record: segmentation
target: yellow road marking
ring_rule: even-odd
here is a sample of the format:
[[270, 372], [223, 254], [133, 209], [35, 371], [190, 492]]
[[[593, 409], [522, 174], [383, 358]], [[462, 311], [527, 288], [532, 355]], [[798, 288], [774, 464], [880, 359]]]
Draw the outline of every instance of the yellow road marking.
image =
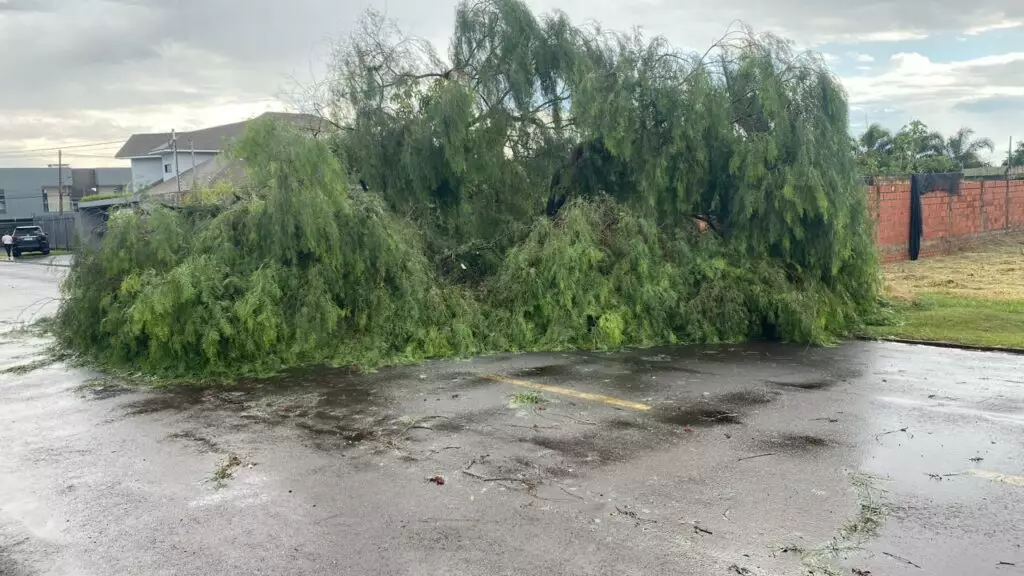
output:
[[492, 381], [509, 384], [576, 398], [598, 402], [613, 406], [641, 411], [646, 411], [652, 408], [648, 405], [619, 399], [604, 395], [581, 392], [572, 389], [509, 378], [497, 375], [486, 375], [482, 378]]
[[1005, 474], [989, 471], [976, 469], [972, 469], [967, 471], [968, 474], [978, 477], [1001, 482], [1013, 485], [1024, 486], [1024, 477]]

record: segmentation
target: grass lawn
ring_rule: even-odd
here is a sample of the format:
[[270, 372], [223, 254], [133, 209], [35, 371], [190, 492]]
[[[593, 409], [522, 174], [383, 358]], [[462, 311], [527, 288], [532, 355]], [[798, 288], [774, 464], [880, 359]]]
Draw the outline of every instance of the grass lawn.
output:
[[972, 345], [1024, 349], [1024, 300], [994, 300], [957, 298], [927, 292], [910, 301], [904, 300], [894, 300], [894, 307], [899, 318], [897, 325], [869, 327], [869, 334], [876, 337], [945, 342]]
[[868, 335], [875, 337], [946, 342], [960, 344], [1024, 349], [1024, 233], [1004, 237], [973, 250], [954, 255], [886, 265], [884, 271], [886, 284], [896, 315], [890, 325], [868, 327]]

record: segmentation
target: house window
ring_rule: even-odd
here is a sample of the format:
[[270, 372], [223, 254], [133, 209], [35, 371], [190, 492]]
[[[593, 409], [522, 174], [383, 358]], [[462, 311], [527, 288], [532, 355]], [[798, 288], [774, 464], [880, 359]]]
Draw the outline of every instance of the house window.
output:
[[123, 185], [115, 185], [113, 190], [115, 194], [121, 194], [124, 192], [125, 186]]
[[75, 199], [71, 200], [71, 207], [72, 211], [77, 212], [79, 209], [79, 200]]
[[172, 164], [170, 163], [166, 163], [168, 164], [164, 164], [164, 172], [168, 174], [172, 172]]
[[6, 197], [4, 189], [0, 189], [0, 214], [6, 213]]
[[48, 193], [44, 190], [42, 193], [43, 210], [44, 214], [49, 212], [49, 208]]

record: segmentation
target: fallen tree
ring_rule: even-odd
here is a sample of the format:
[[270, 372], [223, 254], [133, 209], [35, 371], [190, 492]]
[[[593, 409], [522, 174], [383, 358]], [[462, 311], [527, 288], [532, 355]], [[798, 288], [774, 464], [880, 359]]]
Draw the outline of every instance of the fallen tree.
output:
[[285, 366], [329, 362], [364, 366], [498, 350], [602, 348], [766, 337], [824, 343], [856, 325], [873, 308], [878, 276], [867, 211], [848, 144], [846, 100], [841, 87], [814, 54], [795, 54], [780, 40], [739, 29], [701, 55], [679, 53], [664, 42], [574, 26], [561, 14], [539, 19], [517, 0], [462, 4], [447, 59], [373, 15], [337, 52], [326, 98], [315, 103], [336, 130], [317, 139], [268, 122], [255, 124], [234, 151], [248, 166], [251, 181], [229, 203], [210, 201], [175, 210], [154, 206], [113, 216], [105, 243], [78, 255], [67, 280], [58, 324], [62, 342], [101, 362], [175, 375], [265, 373]]

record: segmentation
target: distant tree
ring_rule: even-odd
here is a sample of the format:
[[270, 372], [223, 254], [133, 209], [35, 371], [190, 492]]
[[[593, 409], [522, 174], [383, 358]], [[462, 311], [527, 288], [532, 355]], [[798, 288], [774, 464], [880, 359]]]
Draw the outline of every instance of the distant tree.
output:
[[893, 136], [891, 132], [880, 125], [876, 123], [870, 126], [858, 140], [861, 150], [866, 152], [891, 153], [893, 144]]
[[969, 128], [963, 127], [947, 139], [941, 133], [931, 130], [922, 121], [916, 120], [904, 126], [894, 134], [878, 124], [873, 124], [857, 139], [855, 148], [859, 167], [864, 174], [875, 175], [887, 174], [898, 175], [926, 172], [947, 172], [988, 165], [980, 156], [981, 151], [995, 149], [992, 141], [987, 138], [973, 138], [975, 132]]
[[966, 127], [962, 127], [945, 141], [944, 153], [950, 158], [957, 169], [974, 168], [987, 165], [978, 155], [983, 150], [994, 151], [994, 142], [988, 138], [982, 138], [972, 139], [975, 130]]
[[1001, 165], [1007, 167], [1009, 162], [1013, 167], [1024, 166], [1024, 141], [1019, 141], [1016, 146], [1011, 156], [1008, 160], [1004, 159]]

